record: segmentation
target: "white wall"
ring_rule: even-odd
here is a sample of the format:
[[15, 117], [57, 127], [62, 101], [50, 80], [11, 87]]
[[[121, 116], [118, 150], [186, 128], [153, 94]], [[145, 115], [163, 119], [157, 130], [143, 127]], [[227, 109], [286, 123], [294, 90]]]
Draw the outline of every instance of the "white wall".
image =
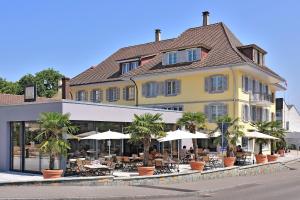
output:
[[10, 161], [10, 144], [9, 121], [36, 121], [39, 117], [42, 112], [50, 112], [71, 113], [71, 120], [96, 121], [124, 122], [131, 122], [135, 114], [153, 113], [161, 113], [165, 123], [176, 123], [177, 119], [181, 117], [182, 113], [173, 111], [163, 111], [163, 110], [147, 108], [109, 105], [88, 103], [64, 100], [64, 101], [51, 102], [45, 103], [31, 103], [19, 105], [0, 106], [0, 170], [8, 170]]

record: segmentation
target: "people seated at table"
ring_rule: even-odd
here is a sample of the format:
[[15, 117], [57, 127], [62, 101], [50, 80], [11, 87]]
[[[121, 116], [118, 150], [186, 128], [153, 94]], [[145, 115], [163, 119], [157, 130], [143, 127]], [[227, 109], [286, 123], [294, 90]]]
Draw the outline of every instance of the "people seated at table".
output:
[[181, 148], [179, 154], [179, 155], [181, 159], [185, 158], [188, 154], [188, 152], [186, 148], [186, 146], [183, 146], [182, 150]]
[[238, 145], [236, 148], [236, 152], [244, 153], [242, 152], [244, 152], [241, 146], [242, 145]]
[[163, 155], [163, 160], [171, 160], [170, 153], [168, 150], [164, 150]]
[[194, 150], [193, 147], [190, 147], [189, 152], [189, 154], [194, 154]]

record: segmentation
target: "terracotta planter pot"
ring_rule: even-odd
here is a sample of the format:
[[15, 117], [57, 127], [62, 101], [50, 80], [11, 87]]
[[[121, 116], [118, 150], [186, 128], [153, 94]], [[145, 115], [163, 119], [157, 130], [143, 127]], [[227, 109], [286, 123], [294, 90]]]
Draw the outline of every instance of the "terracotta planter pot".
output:
[[154, 172], [155, 167], [153, 166], [149, 166], [151, 167], [138, 167], [138, 170], [139, 176], [151, 176], [155, 173]]
[[267, 158], [268, 162], [272, 162], [277, 161], [278, 157], [277, 155], [267, 155]]
[[205, 162], [201, 161], [190, 161], [190, 165], [192, 170], [203, 171], [205, 164]]
[[43, 175], [43, 178], [46, 179], [53, 179], [62, 177], [63, 171], [64, 170], [44, 170], [42, 171]]
[[284, 157], [285, 155], [285, 150], [281, 149], [279, 150], [278, 151], [279, 155], [280, 153], [280, 157]]
[[226, 167], [230, 167], [234, 166], [235, 160], [236, 162], [236, 157], [224, 157], [224, 166]]
[[267, 161], [267, 156], [262, 154], [259, 154], [255, 155], [256, 160], [256, 164], [258, 164], [267, 163], [268, 159]]

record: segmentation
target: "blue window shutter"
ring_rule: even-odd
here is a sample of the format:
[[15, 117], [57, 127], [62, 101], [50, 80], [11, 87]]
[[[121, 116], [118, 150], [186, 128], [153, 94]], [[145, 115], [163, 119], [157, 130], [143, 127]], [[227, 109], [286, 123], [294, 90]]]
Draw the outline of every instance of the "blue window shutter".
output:
[[211, 106], [209, 105], [205, 105], [204, 111], [205, 109], [204, 113], [205, 112], [206, 117], [210, 123], [212, 121]]
[[99, 101], [102, 102], [103, 102], [103, 91], [101, 90], [99, 90]]
[[155, 97], [159, 95], [159, 88], [160, 90], [159, 83], [157, 82], [152, 83], [154, 84], [155, 90], [155, 94], [154, 95]]
[[116, 88], [116, 100], [119, 100], [120, 98], [120, 88]]
[[196, 52], [197, 58], [196, 56], [197, 60], [201, 60], [201, 48], [197, 48], [196, 51]]
[[90, 100], [91, 102], [95, 102], [95, 98], [94, 91], [93, 89], [90, 93]]
[[163, 53], [162, 56], [162, 65], [168, 65], [168, 53]]
[[181, 81], [179, 80], [175, 80], [176, 94], [177, 95], [179, 95], [181, 92]]
[[228, 88], [228, 76], [222, 76], [222, 87], [225, 92]]
[[147, 95], [147, 83], [143, 83], [145, 84], [142, 84], [142, 96], [146, 97]]
[[211, 78], [210, 77], [206, 77], [205, 80], [205, 91], [207, 92], [211, 92]]
[[108, 101], [109, 103], [110, 99], [109, 93], [109, 89], [110, 88], [106, 89], [106, 101]]
[[164, 82], [160, 82], [159, 85], [159, 95], [164, 96], [166, 95], [166, 88], [165, 84], [166, 86], [166, 81], [162, 81]]

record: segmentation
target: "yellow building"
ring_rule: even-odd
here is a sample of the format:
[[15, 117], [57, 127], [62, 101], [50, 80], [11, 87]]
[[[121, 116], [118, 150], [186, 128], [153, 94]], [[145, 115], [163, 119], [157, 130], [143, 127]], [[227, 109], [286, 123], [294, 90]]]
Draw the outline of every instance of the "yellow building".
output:
[[233, 118], [240, 118], [240, 123], [245, 125], [245, 129], [251, 128], [249, 121], [267, 121], [275, 119], [275, 100], [276, 92], [285, 89], [281, 84], [286, 81], [264, 64], [266, 51], [254, 44], [243, 45], [224, 23], [207, 24], [208, 13], [204, 13], [204, 22], [202, 26], [188, 29], [176, 38], [165, 40], [160, 40], [160, 30], [156, 30], [154, 42], [127, 47], [120, 49], [101, 63], [88, 69], [70, 80], [71, 89], [69, 98], [81, 101], [151, 107], [173, 110], [186, 111], [198, 111], [203, 112], [207, 115], [209, 129], [216, 125], [212, 122], [219, 116], [228, 115]]

